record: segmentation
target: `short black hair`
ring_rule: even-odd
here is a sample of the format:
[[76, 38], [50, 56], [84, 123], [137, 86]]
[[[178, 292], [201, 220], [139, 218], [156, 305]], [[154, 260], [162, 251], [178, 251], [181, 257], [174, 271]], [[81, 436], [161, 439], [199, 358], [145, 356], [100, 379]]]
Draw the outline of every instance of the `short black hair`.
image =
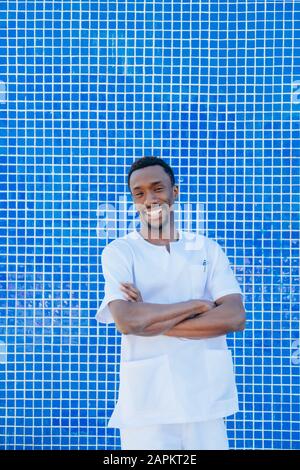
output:
[[136, 170], [151, 166], [158, 165], [160, 165], [169, 176], [170, 177], [172, 186], [176, 185], [175, 184], [175, 180], [174, 173], [171, 167], [162, 158], [156, 157], [143, 157], [139, 159], [135, 161], [134, 161], [129, 170], [129, 172], [127, 178], [127, 183], [130, 190], [130, 178], [132, 173]]

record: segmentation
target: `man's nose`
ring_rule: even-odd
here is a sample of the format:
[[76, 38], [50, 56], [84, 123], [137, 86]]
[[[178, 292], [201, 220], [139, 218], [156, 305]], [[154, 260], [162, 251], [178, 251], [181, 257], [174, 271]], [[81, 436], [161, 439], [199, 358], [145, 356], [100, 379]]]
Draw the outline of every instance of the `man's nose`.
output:
[[159, 201], [156, 194], [152, 192], [148, 192], [146, 195], [146, 197], [144, 203], [147, 208], [151, 208], [151, 206], [159, 203]]

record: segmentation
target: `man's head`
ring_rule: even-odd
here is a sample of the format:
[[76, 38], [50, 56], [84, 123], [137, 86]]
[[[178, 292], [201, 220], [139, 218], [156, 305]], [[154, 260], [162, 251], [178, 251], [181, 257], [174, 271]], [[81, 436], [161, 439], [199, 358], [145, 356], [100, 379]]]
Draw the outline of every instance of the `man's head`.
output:
[[154, 157], [144, 157], [135, 161], [130, 168], [128, 175], [128, 186], [131, 192], [136, 208], [140, 214], [142, 222], [146, 223], [149, 228], [160, 229], [172, 220], [173, 212], [173, 205], [178, 193], [178, 187], [175, 183], [175, 177], [172, 169], [165, 161], [160, 158]]

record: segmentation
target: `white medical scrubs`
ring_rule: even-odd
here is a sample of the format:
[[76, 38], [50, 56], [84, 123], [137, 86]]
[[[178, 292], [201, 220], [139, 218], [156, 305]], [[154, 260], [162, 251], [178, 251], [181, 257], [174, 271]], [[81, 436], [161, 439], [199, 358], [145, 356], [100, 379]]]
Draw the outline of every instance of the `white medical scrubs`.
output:
[[[238, 404], [231, 352], [227, 347], [225, 335], [209, 339], [192, 339], [169, 337], [162, 334], [155, 336], [130, 335], [122, 335], [121, 344], [120, 380], [118, 401], [107, 426], [120, 428], [122, 449], [129, 448], [165, 449], [178, 448], [179, 443], [172, 447], [166, 436], [161, 438], [161, 448], [157, 442], [158, 430], [165, 436], [166, 425], [172, 425], [186, 434], [189, 425], [189, 432], [199, 435], [209, 433], [209, 429], [220, 427], [220, 420], [238, 411]], [[96, 316], [98, 321], [104, 323], [114, 323], [108, 304], [111, 300], [126, 299], [120, 288], [120, 282], [132, 282], [140, 291], [144, 302], [168, 304], [194, 299], [205, 299], [215, 301], [219, 298], [229, 294], [242, 293], [231, 268], [227, 257], [218, 243], [204, 236], [191, 232], [179, 230], [179, 240], [170, 242], [170, 252], [163, 246], [154, 245], [145, 240], [140, 233], [135, 230], [122, 237], [118, 238], [107, 245], [102, 252], [102, 267], [105, 280], [105, 294]], [[224, 441], [224, 431], [220, 430], [220, 439], [215, 448], [226, 448]], [[141, 435], [142, 427], [147, 436], [148, 447], [138, 447], [146, 444]], [[211, 432], [211, 441], [218, 440], [216, 432]], [[150, 435], [155, 436], [155, 442], [151, 443]], [[207, 433], [202, 431], [207, 422]], [[199, 442], [199, 449], [203, 447], [203, 442]], [[137, 443], [131, 448], [132, 442]], [[194, 449], [198, 445], [193, 443]]]

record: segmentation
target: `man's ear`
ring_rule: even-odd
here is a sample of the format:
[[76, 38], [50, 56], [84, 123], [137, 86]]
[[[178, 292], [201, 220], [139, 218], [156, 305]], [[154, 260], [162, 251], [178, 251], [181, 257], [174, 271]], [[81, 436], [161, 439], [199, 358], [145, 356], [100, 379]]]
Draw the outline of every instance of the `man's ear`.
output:
[[179, 193], [179, 189], [177, 185], [174, 185], [173, 188], [173, 193], [174, 199], [177, 199]]

